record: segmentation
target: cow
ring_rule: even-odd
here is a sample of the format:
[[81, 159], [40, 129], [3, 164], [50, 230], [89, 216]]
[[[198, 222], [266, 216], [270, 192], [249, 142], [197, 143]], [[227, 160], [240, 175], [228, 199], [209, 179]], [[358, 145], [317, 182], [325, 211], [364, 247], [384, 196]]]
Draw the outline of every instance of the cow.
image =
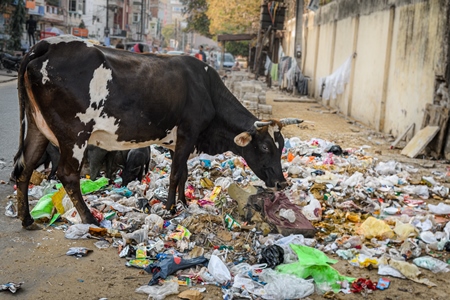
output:
[[122, 186], [126, 186], [132, 181], [137, 179], [137, 180], [141, 181], [144, 174], [148, 173], [151, 157], [151, 150], [149, 146], [148, 147], [133, 149], [128, 152], [123, 170], [121, 177], [122, 177]]
[[91, 144], [110, 151], [147, 147], [152, 144], [160, 144], [173, 152], [168, 197], [165, 207], [174, 214], [177, 191], [179, 201], [185, 203], [184, 190], [188, 175], [187, 160], [192, 153], [207, 153], [212, 155], [230, 151], [243, 157], [251, 169], [271, 189], [282, 189], [288, 186], [281, 167], [281, 156], [284, 145], [284, 139], [280, 131], [286, 124], [298, 124], [302, 120], [290, 119], [261, 121], [247, 110], [226, 87], [216, 71], [203, 62], [189, 56], [174, 56], [154, 54], [140, 54], [96, 45], [69, 35], [46, 38], [38, 43], [25, 55], [18, 74], [18, 89], [21, 125], [18, 151], [15, 157], [14, 172], [17, 179], [18, 212], [24, 228], [34, 229], [33, 220], [29, 213], [27, 189], [29, 180], [35, 165], [44, 152], [49, 141], [59, 147], [61, 156], [58, 168], [58, 176], [84, 223], [93, 224], [97, 223], [83, 199], [80, 189], [80, 171], [86, 146]]

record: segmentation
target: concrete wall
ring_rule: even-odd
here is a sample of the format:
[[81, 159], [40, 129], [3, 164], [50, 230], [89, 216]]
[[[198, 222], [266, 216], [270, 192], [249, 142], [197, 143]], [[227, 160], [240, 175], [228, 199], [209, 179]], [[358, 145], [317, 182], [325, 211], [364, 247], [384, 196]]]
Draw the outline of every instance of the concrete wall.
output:
[[433, 102], [436, 76], [445, 76], [448, 71], [447, 35], [450, 29], [448, 17], [449, 3], [445, 0], [337, 0], [322, 7], [315, 13], [304, 14], [303, 73], [312, 78], [310, 94], [320, 100], [320, 88], [318, 84], [320, 79], [329, 75], [340, 66], [354, 53], [350, 83], [346, 85], [344, 93], [335, 99], [323, 100], [323, 104], [338, 108], [343, 113], [375, 129], [398, 136], [411, 124], [415, 123], [417, 129], [421, 126], [426, 104]]

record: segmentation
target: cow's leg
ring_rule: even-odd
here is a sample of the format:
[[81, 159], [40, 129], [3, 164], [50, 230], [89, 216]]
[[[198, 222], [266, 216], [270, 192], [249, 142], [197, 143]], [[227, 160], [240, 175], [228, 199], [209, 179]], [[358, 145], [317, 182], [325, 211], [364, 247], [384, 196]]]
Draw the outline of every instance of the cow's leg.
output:
[[83, 198], [81, 193], [80, 182], [80, 178], [81, 162], [72, 156], [73, 151], [61, 147], [61, 156], [58, 169], [58, 178], [62, 183], [66, 192], [70, 198], [78, 212], [80, 216], [83, 223], [88, 224], [98, 224], [98, 221], [94, 218], [86, 204]]
[[197, 139], [191, 136], [183, 135], [180, 129], [178, 131], [176, 148], [174, 152], [171, 152], [172, 161], [170, 179], [168, 198], [166, 206], [166, 209], [174, 211], [175, 204], [175, 200], [177, 188], [179, 189], [178, 194], [180, 202], [181, 201], [185, 204], [184, 188], [187, 178], [187, 161], [191, 152], [194, 146], [192, 141]]
[[183, 171], [180, 178], [178, 186], [178, 200], [182, 202], [186, 207], [187, 205], [185, 197], [185, 187], [188, 176], [188, 171], [187, 164], [185, 164], [184, 169], [182, 166]]
[[14, 175], [16, 179], [17, 189], [18, 215], [22, 222], [22, 226], [27, 229], [36, 229], [36, 226], [32, 226], [34, 222], [30, 214], [28, 199], [28, 187], [30, 179], [39, 159], [42, 157], [48, 144], [47, 138], [39, 131], [34, 123], [30, 122], [29, 123], [26, 136], [23, 146], [22, 154], [20, 155], [15, 163], [14, 170]]

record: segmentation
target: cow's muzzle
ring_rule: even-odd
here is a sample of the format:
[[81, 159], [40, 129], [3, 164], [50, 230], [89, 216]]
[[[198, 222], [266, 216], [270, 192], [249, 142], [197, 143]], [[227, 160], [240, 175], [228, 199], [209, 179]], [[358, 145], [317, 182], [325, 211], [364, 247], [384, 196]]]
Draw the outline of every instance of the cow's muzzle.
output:
[[285, 189], [288, 185], [289, 184], [285, 181], [282, 182], [278, 181], [276, 182], [275, 183], [275, 190], [281, 190]]

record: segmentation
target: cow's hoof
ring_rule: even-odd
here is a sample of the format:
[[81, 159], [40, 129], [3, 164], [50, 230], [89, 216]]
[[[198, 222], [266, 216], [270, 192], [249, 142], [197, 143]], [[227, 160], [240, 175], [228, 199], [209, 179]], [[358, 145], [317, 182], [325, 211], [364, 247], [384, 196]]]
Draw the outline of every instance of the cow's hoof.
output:
[[81, 216], [82, 222], [85, 224], [92, 224], [97, 226], [101, 225], [100, 224], [96, 218], [91, 214], [88, 215], [83, 217], [84, 216]]
[[27, 226], [24, 226], [24, 229], [31, 231], [38, 230], [42, 230], [43, 228], [43, 227], [35, 223], [33, 223]]

